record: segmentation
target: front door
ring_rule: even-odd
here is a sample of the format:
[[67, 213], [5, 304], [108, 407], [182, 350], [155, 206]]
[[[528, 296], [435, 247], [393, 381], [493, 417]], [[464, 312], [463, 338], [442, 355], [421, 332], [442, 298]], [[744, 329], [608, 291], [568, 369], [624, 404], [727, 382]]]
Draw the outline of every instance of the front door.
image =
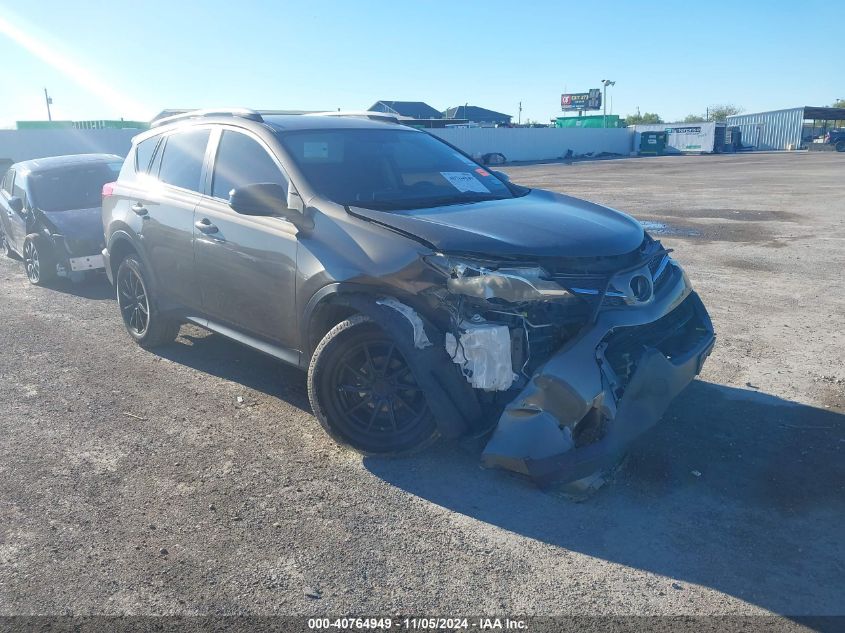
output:
[[277, 183], [287, 188], [288, 182], [280, 165], [259, 138], [233, 128], [225, 128], [220, 134], [216, 149], [208, 192], [195, 212], [194, 254], [203, 310], [210, 319], [293, 350], [298, 342], [295, 303], [296, 251], [298, 243], [294, 226], [282, 218], [247, 216], [236, 213], [228, 205], [229, 191], [253, 183]]

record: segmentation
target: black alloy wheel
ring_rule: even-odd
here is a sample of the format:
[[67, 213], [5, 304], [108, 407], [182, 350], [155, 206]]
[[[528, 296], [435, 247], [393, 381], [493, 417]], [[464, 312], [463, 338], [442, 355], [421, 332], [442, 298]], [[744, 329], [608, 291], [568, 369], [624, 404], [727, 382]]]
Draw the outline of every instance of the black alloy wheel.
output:
[[146, 333], [149, 326], [150, 314], [150, 306], [146, 286], [138, 271], [133, 266], [120, 266], [116, 283], [118, 304], [125, 324], [130, 333], [137, 338], [142, 338]]
[[115, 277], [116, 297], [123, 321], [128, 333], [138, 344], [145, 348], [152, 348], [172, 342], [178, 335], [181, 323], [179, 321], [160, 313], [157, 309], [145, 268], [136, 255], [132, 254], [123, 259], [120, 263]]
[[437, 439], [436, 426], [424, 393], [418, 384], [410, 367], [394, 341], [374, 323], [361, 315], [337, 325], [323, 340], [315, 353], [309, 373], [309, 393], [315, 413], [323, 426], [336, 439], [368, 454], [398, 454], [419, 450]]

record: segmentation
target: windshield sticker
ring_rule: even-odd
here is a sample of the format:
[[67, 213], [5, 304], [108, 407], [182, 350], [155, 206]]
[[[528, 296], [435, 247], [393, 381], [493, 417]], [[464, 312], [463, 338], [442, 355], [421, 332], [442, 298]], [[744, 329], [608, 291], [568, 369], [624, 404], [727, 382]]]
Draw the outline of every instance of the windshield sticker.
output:
[[470, 173], [464, 172], [440, 172], [442, 176], [454, 186], [459, 192], [467, 192], [490, 193], [490, 191], [486, 186]]
[[329, 159], [329, 148], [327, 142], [310, 142], [306, 141], [303, 148], [304, 158], [307, 159]]
[[474, 170], [475, 172], [476, 173], [483, 177], [487, 177], [491, 175], [490, 174], [489, 172], [482, 168], [478, 168]]

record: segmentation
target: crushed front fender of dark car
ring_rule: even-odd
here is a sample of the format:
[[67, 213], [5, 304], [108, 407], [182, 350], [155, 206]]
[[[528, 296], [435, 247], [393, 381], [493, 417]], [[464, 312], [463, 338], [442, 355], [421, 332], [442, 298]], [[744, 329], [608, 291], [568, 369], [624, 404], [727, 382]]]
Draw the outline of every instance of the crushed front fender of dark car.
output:
[[711, 321], [698, 295], [692, 289], [686, 274], [659, 242], [646, 235], [638, 249], [621, 256], [545, 258], [530, 262], [488, 261], [438, 254], [425, 259], [443, 275], [443, 288], [436, 292], [440, 309], [450, 315], [443, 340], [446, 353], [483, 403], [500, 417], [482, 454], [483, 464], [522, 473], [541, 483], [576, 481], [615, 465], [633, 440], [660, 420], [671, 401], [698, 375], [716, 340]]

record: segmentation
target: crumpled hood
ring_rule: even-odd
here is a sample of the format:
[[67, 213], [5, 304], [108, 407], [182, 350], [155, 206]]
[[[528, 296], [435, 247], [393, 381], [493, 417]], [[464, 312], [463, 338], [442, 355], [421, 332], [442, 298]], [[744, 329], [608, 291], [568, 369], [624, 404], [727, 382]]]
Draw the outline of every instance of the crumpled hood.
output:
[[102, 210], [100, 206], [94, 208], [69, 210], [54, 212], [41, 212], [47, 220], [57, 232], [69, 239], [81, 239], [85, 240], [96, 239], [102, 242], [103, 238]]
[[609, 208], [572, 197], [541, 190], [532, 190], [528, 195], [516, 198], [404, 211], [380, 211], [354, 207], [349, 210], [354, 215], [393, 228], [423, 241], [446, 253], [471, 253], [489, 256], [576, 257], [587, 256], [614, 256], [628, 253], [638, 248], [645, 236], [641, 225], [628, 215]]

